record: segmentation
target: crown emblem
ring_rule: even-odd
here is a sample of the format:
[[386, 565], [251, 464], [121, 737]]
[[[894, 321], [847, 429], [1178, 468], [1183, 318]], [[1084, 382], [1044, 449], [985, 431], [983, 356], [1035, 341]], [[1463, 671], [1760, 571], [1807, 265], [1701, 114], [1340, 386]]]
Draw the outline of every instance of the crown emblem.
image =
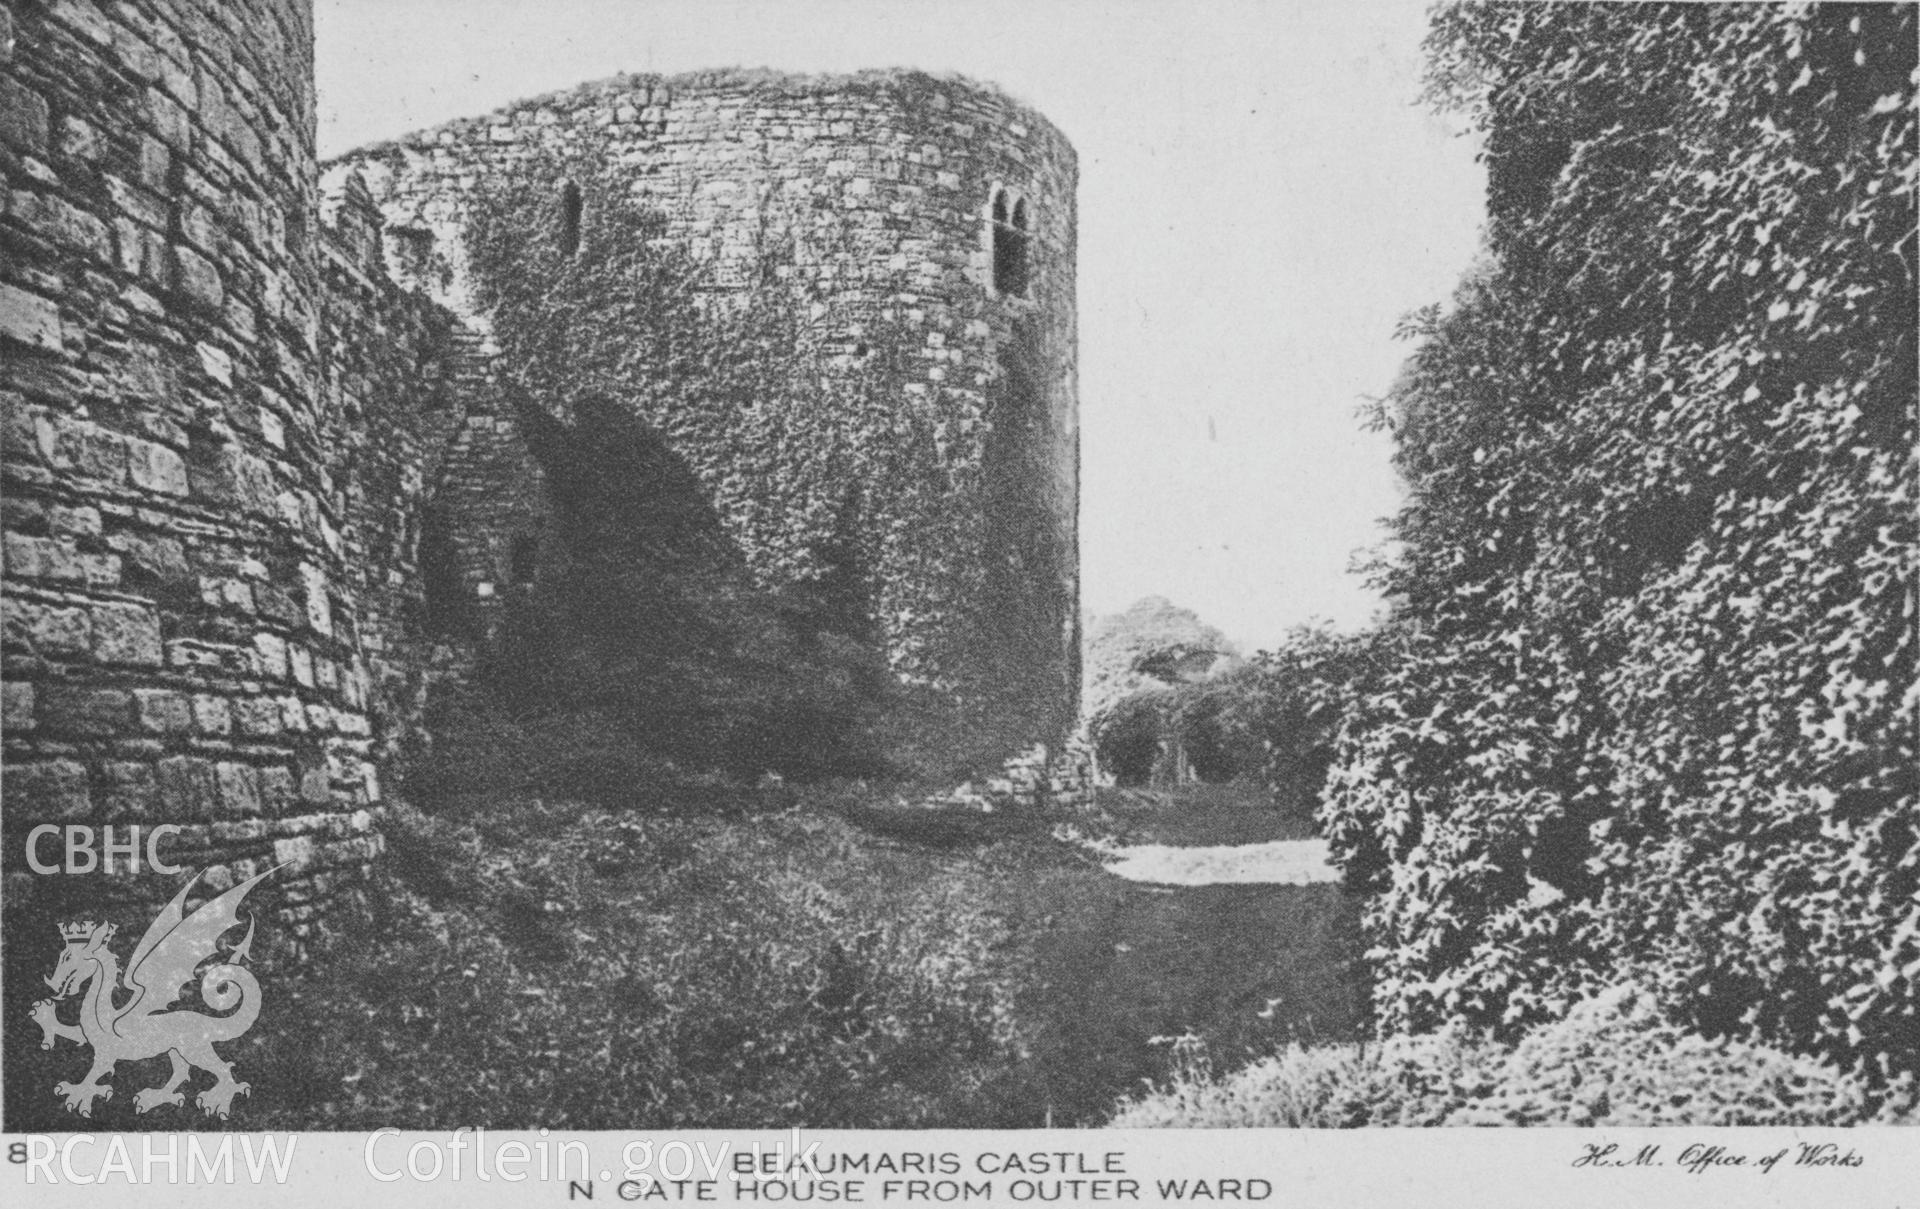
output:
[[89, 920], [81, 922], [64, 924], [60, 928], [63, 940], [70, 944], [89, 939], [95, 927], [94, 921]]

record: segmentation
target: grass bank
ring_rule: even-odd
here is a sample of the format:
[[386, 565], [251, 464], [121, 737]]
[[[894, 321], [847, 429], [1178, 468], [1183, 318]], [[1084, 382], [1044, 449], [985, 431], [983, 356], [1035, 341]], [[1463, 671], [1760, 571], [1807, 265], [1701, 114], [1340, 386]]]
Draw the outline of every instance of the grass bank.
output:
[[[780, 1127], [1026, 1127], [1100, 1124], [1120, 1098], [1172, 1075], [1186, 1038], [1203, 1038], [1218, 1054], [1250, 1057], [1291, 1041], [1357, 1039], [1362, 998], [1346, 963], [1358, 948], [1357, 918], [1334, 886], [1163, 889], [1116, 879], [1040, 822], [953, 820], [887, 808], [883, 791], [852, 782], [784, 795], [742, 790], [651, 812], [494, 794], [432, 816], [410, 812], [390, 831], [371, 928], [296, 971], [258, 944], [266, 1006], [253, 1031], [222, 1049], [251, 1088], [225, 1126], [238, 1129]], [[10, 1125], [30, 1129], [74, 1127], [47, 1088], [84, 1070], [84, 1055], [68, 1045], [24, 1053], [8, 1073], [34, 1094], [15, 1097]], [[131, 1092], [163, 1080], [165, 1062], [124, 1064], [90, 1128], [218, 1127], [174, 1108], [136, 1117]]]

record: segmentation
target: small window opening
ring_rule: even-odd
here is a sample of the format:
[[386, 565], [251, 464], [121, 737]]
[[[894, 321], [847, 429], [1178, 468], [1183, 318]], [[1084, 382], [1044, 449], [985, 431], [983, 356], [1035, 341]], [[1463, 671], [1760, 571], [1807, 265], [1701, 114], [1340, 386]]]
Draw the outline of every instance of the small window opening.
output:
[[991, 206], [991, 232], [994, 290], [1001, 295], [1023, 297], [1027, 295], [1029, 284], [1028, 264], [1029, 216], [1025, 198], [1015, 198], [1009, 208], [1007, 194], [996, 189]]
[[522, 585], [535, 583], [538, 561], [538, 540], [532, 536], [523, 535], [513, 538], [510, 555], [510, 568], [511, 582]]
[[568, 181], [562, 186], [559, 211], [559, 247], [562, 255], [570, 257], [577, 253], [580, 243], [580, 227], [583, 204], [580, 189], [574, 182]]

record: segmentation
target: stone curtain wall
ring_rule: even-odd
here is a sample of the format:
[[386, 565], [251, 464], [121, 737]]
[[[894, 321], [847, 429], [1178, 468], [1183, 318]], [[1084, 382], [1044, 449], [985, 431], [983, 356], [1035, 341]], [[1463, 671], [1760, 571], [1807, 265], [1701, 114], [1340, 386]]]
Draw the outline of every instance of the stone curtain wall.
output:
[[[407, 268], [449, 305], [480, 322], [462, 240], [477, 187], [537, 169], [553, 182], [552, 223], [563, 222], [565, 164], [614, 174], [630, 205], [662, 215], [666, 239], [708, 263], [717, 288], [742, 285], [769, 254], [846, 373], [888, 375], [887, 396], [877, 416], [820, 416], [813, 425], [836, 435], [796, 434], [793, 444], [851, 439], [871, 456], [855, 457], [878, 616], [896, 675], [945, 696], [963, 717], [961, 750], [996, 761], [1037, 740], [1058, 740], [1072, 724], [1077, 688], [1077, 409], [1074, 282], [1076, 160], [1069, 144], [1042, 118], [991, 90], [964, 82], [896, 72], [820, 79], [728, 71], [667, 79], [622, 76], [353, 153], [335, 167], [360, 173], [407, 246]], [[833, 510], [802, 507], [808, 491], [768, 479], [769, 451], [689, 442], [678, 448], [708, 490], [720, 519], [766, 583], [791, 573], [784, 560]], [[1026, 202], [1027, 296], [1012, 297], [995, 290], [988, 213], [996, 187]], [[680, 418], [645, 416], [668, 432]], [[907, 447], [926, 448], [902, 473]]]
[[306, 0], [201, 2], [52, 0], [0, 9], [0, 131], [8, 193], [0, 240], [0, 405], [4, 405], [4, 719], [6, 903], [10, 916], [169, 895], [174, 885], [28, 873], [21, 841], [33, 825], [182, 824], [172, 860], [208, 872], [212, 887], [285, 862], [277, 901], [303, 937], [338, 897], [352, 897], [380, 843], [377, 755], [410, 708], [405, 646], [422, 454], [442, 398], [449, 321], [423, 300], [401, 298], [367, 254], [379, 236], [370, 212], [332, 239], [319, 231], [309, 8]]
[[325, 477], [333, 484], [341, 513], [345, 574], [358, 610], [347, 621], [366, 670], [367, 712], [375, 768], [384, 768], [410, 737], [425, 704], [430, 674], [437, 664], [420, 559], [428, 502], [471, 407], [473, 355], [454, 316], [419, 293], [396, 285], [387, 274], [381, 216], [362, 188], [329, 191], [322, 201], [322, 328], [326, 343], [323, 363], [320, 447]]

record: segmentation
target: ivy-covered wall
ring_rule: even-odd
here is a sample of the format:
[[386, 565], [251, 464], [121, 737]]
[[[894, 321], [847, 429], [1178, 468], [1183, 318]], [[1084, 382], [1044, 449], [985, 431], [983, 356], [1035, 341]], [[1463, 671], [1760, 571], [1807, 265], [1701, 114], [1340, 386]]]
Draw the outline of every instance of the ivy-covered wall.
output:
[[[610, 399], [644, 423], [684, 465], [757, 584], [772, 591], [810, 584], [831, 573], [819, 552], [854, 542], [870, 611], [895, 678], [924, 706], [893, 740], [900, 755], [927, 771], [973, 773], [1070, 727], [1078, 685], [1074, 152], [1044, 119], [985, 86], [905, 72], [822, 78], [728, 71], [668, 79], [621, 76], [346, 155], [332, 171], [360, 176], [385, 212], [391, 264], [489, 334], [514, 404], [571, 424], [579, 398]], [[493, 547], [542, 522], [533, 496], [524, 510], [484, 521]], [[662, 297], [679, 291], [706, 323], [662, 316]]]

